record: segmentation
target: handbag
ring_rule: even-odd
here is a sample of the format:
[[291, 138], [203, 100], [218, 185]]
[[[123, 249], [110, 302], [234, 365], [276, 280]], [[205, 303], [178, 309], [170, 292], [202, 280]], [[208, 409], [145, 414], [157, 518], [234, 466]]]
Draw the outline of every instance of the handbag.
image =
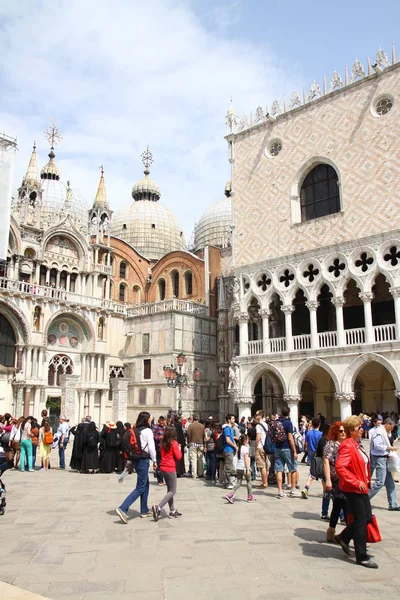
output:
[[[367, 525], [366, 532], [367, 536], [366, 543], [377, 543], [383, 540], [382, 539], [381, 536], [376, 517], [375, 515], [372, 515], [372, 519]], [[348, 513], [347, 518], [347, 524], [349, 525], [353, 522], [354, 518], [352, 513]]]
[[400, 456], [395, 451], [391, 451], [388, 458], [387, 463], [387, 470], [392, 473], [395, 472], [400, 472]]

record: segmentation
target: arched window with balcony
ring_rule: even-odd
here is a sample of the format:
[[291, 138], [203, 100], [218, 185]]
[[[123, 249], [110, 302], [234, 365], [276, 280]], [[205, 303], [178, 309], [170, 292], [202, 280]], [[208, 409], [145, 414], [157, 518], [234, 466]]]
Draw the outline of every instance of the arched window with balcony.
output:
[[340, 202], [339, 183], [338, 176], [334, 168], [330, 165], [322, 163], [314, 167], [305, 178], [302, 184], [300, 194], [301, 216], [301, 221], [303, 222], [340, 212]]
[[185, 273], [185, 288], [186, 294], [187, 296], [191, 296], [193, 293], [193, 276], [191, 271], [189, 271]]
[[178, 298], [179, 296], [179, 275], [178, 271], [173, 271], [171, 274], [172, 289], [173, 295], [174, 297]]
[[164, 280], [163, 278], [159, 280], [158, 285], [159, 299], [160, 301], [165, 300], [166, 294], [166, 285], [165, 278]]
[[60, 387], [61, 383], [61, 376], [65, 374], [73, 374], [73, 363], [70, 357], [66, 355], [55, 355], [51, 360], [49, 364], [48, 373], [48, 385]]
[[125, 261], [121, 261], [120, 264], [119, 271], [119, 275], [121, 279], [126, 279], [127, 271], [127, 265]]
[[132, 297], [133, 304], [140, 304], [141, 298], [141, 290], [139, 286], [138, 285], [134, 285], [132, 290], [133, 294], [133, 299]]

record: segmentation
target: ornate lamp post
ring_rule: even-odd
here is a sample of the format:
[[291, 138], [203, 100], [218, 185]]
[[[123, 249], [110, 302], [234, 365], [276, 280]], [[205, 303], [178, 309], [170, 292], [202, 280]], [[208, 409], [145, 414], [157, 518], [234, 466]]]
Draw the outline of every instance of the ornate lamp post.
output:
[[178, 416], [182, 418], [182, 397], [181, 395], [182, 387], [194, 388], [200, 380], [201, 374], [200, 370], [196, 367], [193, 372], [193, 382], [189, 382], [186, 373], [182, 373], [182, 369], [185, 361], [185, 355], [181, 352], [177, 357], [177, 367], [170, 365], [166, 365], [163, 367], [164, 377], [169, 388], [179, 388], [178, 403]]

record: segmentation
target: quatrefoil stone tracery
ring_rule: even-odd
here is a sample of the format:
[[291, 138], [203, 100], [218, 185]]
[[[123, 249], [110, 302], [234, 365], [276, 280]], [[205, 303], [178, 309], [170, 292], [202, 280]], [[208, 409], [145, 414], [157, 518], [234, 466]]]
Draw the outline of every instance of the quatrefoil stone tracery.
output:
[[271, 279], [265, 274], [263, 274], [259, 280], [257, 282], [257, 286], [261, 288], [262, 291], [266, 291], [269, 286], [271, 283]]
[[309, 264], [307, 270], [303, 272], [303, 276], [304, 278], [309, 280], [310, 283], [314, 281], [315, 277], [319, 274], [319, 269], [315, 268], [313, 264]]
[[287, 269], [283, 272], [283, 274], [280, 278], [280, 282], [283, 283], [286, 288], [290, 286], [291, 283], [294, 279], [294, 274], [289, 271], [291, 270]]
[[345, 270], [345, 263], [341, 262], [339, 258], [335, 258], [337, 259], [334, 259], [333, 264], [329, 266], [328, 271], [333, 274], [336, 278], [340, 276], [341, 272], [341, 271]]
[[395, 267], [398, 263], [400, 258], [400, 251], [396, 246], [392, 246], [389, 250], [384, 256], [384, 260], [388, 263], [390, 260], [390, 264]]
[[373, 263], [374, 259], [365, 252], [363, 252], [358, 260], [355, 261], [355, 266], [359, 268], [364, 272], [366, 272]]

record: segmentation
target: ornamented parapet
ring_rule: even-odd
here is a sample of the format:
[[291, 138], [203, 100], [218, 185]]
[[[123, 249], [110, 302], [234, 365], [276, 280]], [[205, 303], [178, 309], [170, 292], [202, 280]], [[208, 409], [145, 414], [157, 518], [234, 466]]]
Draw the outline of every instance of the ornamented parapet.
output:
[[[282, 110], [279, 101], [275, 99], [272, 104], [270, 110], [265, 106], [265, 113], [261, 105], [258, 106], [254, 114], [250, 113], [249, 119], [244, 113], [239, 122], [232, 104], [226, 116], [227, 131], [228, 135], [232, 134], [240, 133], [253, 127], [268, 121], [273, 122], [281, 115], [313, 102], [335, 91], [351, 85], [374, 73], [371, 66], [371, 61], [368, 57], [366, 72], [362, 63], [357, 58], [352, 67], [349, 78], [348, 68], [346, 64], [344, 82], [339, 73], [335, 70], [330, 80], [330, 85], [328, 89], [326, 78], [324, 77], [322, 89], [319, 83], [314, 80], [311, 86], [308, 94], [303, 89], [303, 101], [298, 91], [293, 91], [290, 97], [288, 108], [286, 106], [286, 101], [284, 98]], [[396, 63], [395, 49], [393, 43], [391, 62], [385, 52], [380, 47], [376, 55], [373, 66], [377, 75], [392, 65]]]

